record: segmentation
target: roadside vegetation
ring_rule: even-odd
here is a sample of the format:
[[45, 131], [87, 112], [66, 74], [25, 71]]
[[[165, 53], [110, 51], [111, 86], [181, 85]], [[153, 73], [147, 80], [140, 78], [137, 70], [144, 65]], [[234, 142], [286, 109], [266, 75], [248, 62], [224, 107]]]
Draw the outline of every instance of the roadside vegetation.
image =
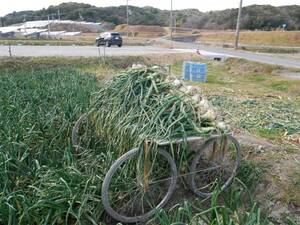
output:
[[[74, 154], [70, 141], [71, 130], [78, 117], [86, 111], [92, 94], [101, 88], [104, 80], [110, 78], [118, 72], [137, 62], [148, 64], [172, 64], [172, 72], [180, 76], [182, 68], [182, 59], [200, 60], [193, 56], [184, 55], [171, 57], [159, 56], [107, 58], [105, 62], [97, 58], [63, 58], [55, 57], [33, 58], [0, 58], [0, 117], [0, 224], [99, 224], [99, 221], [109, 221], [103, 210], [100, 195], [101, 185], [106, 172], [118, 155], [105, 149], [105, 143], [99, 139], [79, 157]], [[295, 225], [299, 220], [297, 213], [300, 205], [299, 192], [300, 179], [298, 170], [300, 158], [300, 129], [299, 125], [300, 115], [300, 81], [272, 75], [273, 72], [281, 68], [239, 60], [231, 60], [226, 63], [209, 62], [199, 59], [208, 64], [208, 82], [204, 84], [190, 83], [201, 87], [202, 92], [209, 98], [219, 114], [232, 128], [237, 135], [249, 135], [251, 143], [241, 141], [243, 148], [243, 161], [236, 180], [230, 189], [225, 194], [217, 191], [211, 200], [197, 200], [191, 197], [159, 212], [149, 224], [178, 224], [182, 223], [193, 224], [257, 224], [284, 223]]]
[[[74, 46], [72, 45], [79, 46], [94, 46], [95, 44], [95, 40], [98, 35], [98, 33], [91, 33], [83, 37], [74, 37], [71, 39], [63, 38], [65, 39], [27, 39], [23, 38], [17, 39], [9, 39], [1, 38], [0, 41], [0, 45], [25, 45], [44, 46], [48, 46], [46, 45], [55, 46]], [[151, 39], [147, 38], [130, 38], [124, 37], [124, 45], [127, 46], [146, 46], [151, 44]]]
[[71, 40], [67, 40], [51, 39], [53, 40], [45, 39], [0, 39], [0, 45], [31, 45], [40, 46], [44, 45], [59, 46], [80, 45], [78, 46], [93, 45], [94, 43], [94, 41], [87, 41], [79, 40], [81, 41]]

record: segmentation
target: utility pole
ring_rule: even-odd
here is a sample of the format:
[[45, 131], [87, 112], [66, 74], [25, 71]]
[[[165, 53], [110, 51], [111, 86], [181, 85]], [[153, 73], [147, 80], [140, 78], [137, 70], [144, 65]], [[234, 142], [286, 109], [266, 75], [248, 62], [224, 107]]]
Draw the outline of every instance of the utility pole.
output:
[[174, 15], [174, 26], [173, 24], [174, 30], [173, 31], [176, 35], [176, 27], [177, 29], [176, 25], [177, 27], [177, 22], [176, 17], [177, 19], [177, 14], [175, 10]]
[[83, 18], [81, 12], [79, 12], [79, 21], [83, 21]]
[[25, 34], [27, 32], [27, 28], [26, 19], [26, 15], [23, 15], [23, 19]]
[[58, 12], [58, 20], [60, 20], [60, 11], [59, 8], [57, 14]]
[[50, 16], [48, 14], [48, 38], [50, 38], [50, 28], [51, 30], [50, 25]]
[[171, 4], [170, 19], [170, 38], [172, 41], [173, 37], [173, 0], [171, 0]]
[[11, 45], [9, 41], [9, 56], [12, 57]]
[[235, 46], [235, 50], [237, 50], [239, 46], [239, 42], [240, 30], [240, 23], [242, 11], [243, 0], [240, 0], [240, 3], [238, 13], [237, 23], [236, 30], [236, 35]]
[[126, 7], [127, 13], [126, 11], [127, 17], [127, 37], [129, 37], [129, 29], [128, 31], [129, 27], [129, 8], [128, 1], [130, 0], [126, 0], [126, 4], [127, 2]]

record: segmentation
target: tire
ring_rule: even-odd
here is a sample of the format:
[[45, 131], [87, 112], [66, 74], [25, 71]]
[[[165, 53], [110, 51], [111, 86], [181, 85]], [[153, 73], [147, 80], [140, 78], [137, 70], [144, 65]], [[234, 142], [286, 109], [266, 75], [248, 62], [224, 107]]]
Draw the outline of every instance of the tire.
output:
[[[170, 181], [170, 185], [167, 190], [162, 200], [157, 205], [153, 206], [149, 212], [139, 215], [130, 216], [126, 215], [123, 215], [115, 210], [111, 204], [109, 194], [111, 193], [109, 190], [111, 184], [114, 176], [117, 170], [123, 171], [124, 168], [120, 169], [125, 162], [130, 161], [134, 156], [138, 156], [140, 152], [138, 148], [135, 148], [126, 153], [117, 160], [111, 167], [106, 175], [102, 185], [102, 202], [107, 213], [114, 219], [123, 223], [132, 223], [143, 222], [149, 219], [160, 209], [165, 206], [170, 199], [175, 189], [177, 180], [177, 170], [176, 165], [171, 155], [164, 150], [159, 149], [156, 154], [161, 156], [166, 160], [170, 167], [171, 177], [167, 179]], [[141, 202], [136, 199], [128, 198], [130, 199], [127, 204], [132, 200], [132, 206], [136, 202]], [[117, 176], [120, 179], [128, 185], [128, 183]], [[140, 195], [136, 191], [134, 196]], [[118, 208], [122, 208], [120, 204], [118, 204]], [[135, 209], [132, 208], [133, 212], [136, 213]], [[131, 190], [136, 190], [130, 187]], [[119, 195], [117, 199], [119, 201]]]
[[[216, 136], [207, 140], [202, 147], [196, 154], [195, 158], [193, 160], [190, 170], [191, 177], [189, 178], [190, 182], [190, 188], [197, 196], [205, 198], [211, 197], [214, 191], [214, 188], [210, 189], [206, 191], [201, 191], [204, 189], [209, 187], [205, 182], [201, 182], [205, 179], [210, 179], [210, 177], [204, 173], [217, 170], [216, 168], [222, 168], [212, 159], [210, 163], [209, 159], [205, 160], [205, 157], [208, 158], [215, 154], [214, 151], [214, 146], [210, 152], [208, 148], [212, 145], [215, 146], [218, 140], [225, 140], [220, 136]], [[220, 191], [224, 191], [225, 189], [229, 187], [235, 176], [238, 168], [240, 164], [241, 157], [240, 146], [237, 140], [231, 135], [226, 135], [226, 148], [229, 148], [228, 140], [233, 144], [229, 147], [234, 148], [233, 152], [229, 152], [229, 156], [228, 160], [232, 160], [231, 170], [227, 170], [227, 176], [221, 184], [217, 184]], [[196, 167], [199, 165], [205, 165], [205, 163], [209, 163], [213, 166], [202, 169], [201, 171]], [[195, 176], [203, 172], [204, 177], [201, 181], [196, 181]], [[221, 162], [226, 163], [224, 159], [225, 153], [221, 151]], [[230, 159], [231, 157], [234, 153], [235, 157], [234, 159]], [[216, 180], [219, 178], [216, 178], [212, 183], [216, 184]], [[199, 185], [205, 185], [200, 188]], [[226, 169], [222, 170], [226, 172]], [[210, 155], [209, 157], [205, 155]], [[217, 172], [219, 175], [221, 174]], [[211, 155], [210, 154], [211, 151]]]
[[119, 44], [118, 47], [122, 47], [122, 44]]
[[106, 45], [106, 47], [111, 47], [111, 45], [107, 40]]

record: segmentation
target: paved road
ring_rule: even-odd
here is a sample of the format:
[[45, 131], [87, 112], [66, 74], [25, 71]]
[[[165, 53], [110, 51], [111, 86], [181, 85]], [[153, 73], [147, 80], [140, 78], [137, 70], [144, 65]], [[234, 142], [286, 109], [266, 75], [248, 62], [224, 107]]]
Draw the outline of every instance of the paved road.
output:
[[[123, 55], [130, 55], [137, 56], [135, 55], [156, 54], [170, 54], [182, 52], [196, 52], [196, 49], [198, 49], [216, 53], [224, 54], [228, 54], [237, 57], [259, 62], [284, 66], [287, 67], [300, 68], [300, 61], [287, 59], [268, 55], [248, 52], [242, 51], [237, 51], [231, 50], [215, 47], [211, 47], [192, 44], [186, 43], [182, 43], [174, 42], [174, 47], [182, 49], [170, 49], [148, 46], [125, 46], [121, 48], [115, 47], [110, 48], [106, 48], [106, 55], [110, 56]], [[13, 56], [87, 56], [99, 56], [99, 52], [97, 47], [93, 46], [28, 46], [11, 46]], [[0, 46], [0, 56], [9, 56], [8, 46]], [[99, 48], [101, 52], [100, 53], [102, 56], [103, 52], [103, 48]]]
[[[12, 55], [15, 56], [87, 56], [85, 57], [94, 56], [99, 56], [99, 50], [102, 56], [104, 52], [104, 47], [97, 48], [96, 46], [37, 46], [21, 45], [19, 46], [11, 46]], [[156, 54], [165, 54], [178, 53], [178, 51], [170, 49], [154, 47], [150, 46], [125, 46], [121, 48], [117, 47], [105, 48], [105, 52], [108, 56], [125, 55], [129, 55], [136, 56], [134, 55]], [[0, 46], [0, 56], [9, 56], [8, 46]]]
[[265, 63], [270, 64], [283, 66], [285, 67], [300, 68], [300, 61], [290, 59], [282, 58], [277, 56], [265, 55], [267, 54], [254, 53], [243, 51], [238, 51], [230, 50], [219, 48], [203, 46], [199, 46], [199, 48], [206, 51], [210, 51], [222, 54], [228, 54], [235, 57], [247, 59], [253, 61]]
[[270, 64], [283, 66], [285, 67], [300, 68], [300, 60], [296, 60], [288, 59], [276, 56], [273, 56], [261, 53], [257, 53], [242, 51], [238, 51], [216, 47], [207, 46], [196, 44], [191, 43], [173, 42], [166, 40], [159, 39], [161, 40], [159, 41], [165, 41], [165, 42], [184, 49], [191, 49], [189, 50], [197, 49], [216, 53], [221, 54], [225, 54], [236, 57], [241, 58], [247, 59], [253, 61]]

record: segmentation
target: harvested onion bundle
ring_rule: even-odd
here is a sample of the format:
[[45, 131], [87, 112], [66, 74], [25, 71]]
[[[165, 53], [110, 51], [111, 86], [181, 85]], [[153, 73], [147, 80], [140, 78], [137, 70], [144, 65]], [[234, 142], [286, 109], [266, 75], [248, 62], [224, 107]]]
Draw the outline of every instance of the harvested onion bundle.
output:
[[112, 149], [116, 150], [121, 154], [133, 147], [141, 145], [144, 140], [172, 140], [178, 138], [184, 139], [190, 136], [208, 136], [215, 132], [220, 132], [222, 127], [216, 120], [216, 116], [206, 100], [199, 93], [198, 88], [186, 87], [178, 80], [168, 75], [156, 66], [151, 68], [139, 68], [126, 70], [106, 83], [102, 89], [96, 94], [92, 104], [93, 109], [91, 115], [96, 127], [97, 133], [104, 138]]

